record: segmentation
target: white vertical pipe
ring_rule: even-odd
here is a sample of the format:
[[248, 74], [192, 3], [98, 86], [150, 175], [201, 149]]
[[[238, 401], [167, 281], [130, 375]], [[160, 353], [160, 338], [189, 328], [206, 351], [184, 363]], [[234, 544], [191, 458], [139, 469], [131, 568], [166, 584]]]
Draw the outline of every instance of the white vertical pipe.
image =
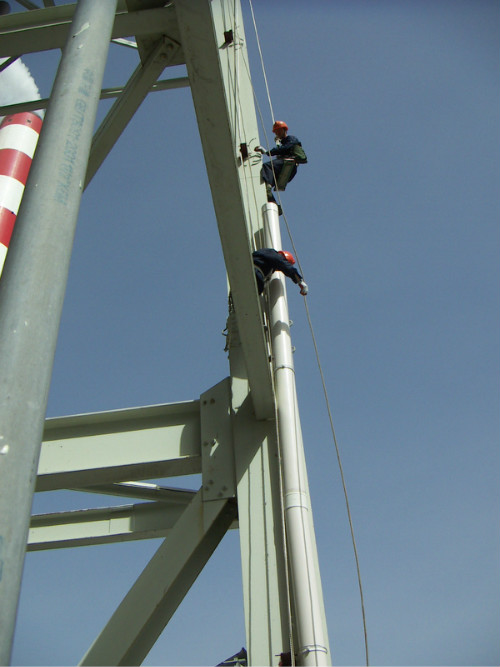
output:
[[[330, 661], [325, 616], [317, 563], [316, 543], [312, 523], [311, 511], [295, 385], [295, 379], [286, 292], [286, 278], [281, 272], [275, 272], [269, 282], [270, 323], [276, 396], [277, 400], [279, 435], [283, 470], [284, 507], [291, 582], [294, 604], [298, 646], [294, 647], [299, 663], [305, 665], [329, 665]], [[267, 203], [263, 208], [265, 227], [266, 246], [281, 250], [278, 209], [276, 205]]]

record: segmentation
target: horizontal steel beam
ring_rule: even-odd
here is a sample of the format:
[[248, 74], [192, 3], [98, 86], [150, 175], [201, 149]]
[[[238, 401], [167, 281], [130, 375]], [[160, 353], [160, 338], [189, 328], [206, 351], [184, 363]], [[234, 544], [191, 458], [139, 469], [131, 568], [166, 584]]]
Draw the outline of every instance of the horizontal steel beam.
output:
[[[35, 551], [115, 543], [129, 541], [165, 537], [172, 528], [196, 493], [192, 492], [183, 492], [182, 501], [169, 503], [161, 502], [153, 502], [122, 506], [34, 515], [30, 523], [27, 551]], [[231, 529], [238, 529], [238, 521], [234, 519]]]
[[[165, 537], [178, 519], [192, 498], [180, 504], [168, 504], [160, 502], [144, 503], [123, 506], [62, 512], [32, 516], [28, 538], [28, 551], [32, 551], [114, 543], [142, 539]], [[193, 498], [196, 492], [192, 492]]]
[[38, 470], [36, 491], [86, 487], [115, 482], [140, 480], [201, 473], [199, 400], [181, 403], [171, 404], [49, 419], [46, 423]]
[[93, 493], [101, 495], [109, 495], [129, 498], [137, 500], [151, 500], [157, 502], [180, 504], [184, 505], [192, 499], [193, 492], [192, 490], [161, 486], [153, 483], [139, 482], [117, 482], [117, 483], [98, 485], [82, 489], [73, 489], [76, 491], [81, 491], [87, 493]]
[[[19, 56], [30, 53], [54, 49], [61, 49], [65, 45], [68, 31], [70, 27], [76, 5], [72, 4], [24, 12], [3, 16], [0, 28], [0, 57]], [[126, 11], [119, 11], [116, 16], [111, 38], [125, 38], [130, 36], [145, 37], [167, 35], [170, 39], [180, 42], [174, 7], [169, 6], [130, 12]], [[181, 48], [175, 60], [169, 65], [175, 65], [184, 63]]]
[[[17, 113], [35, 111], [48, 108], [49, 98], [41, 98], [41, 99], [29, 101], [8, 105], [0, 106], [0, 116], [5, 116]], [[158, 81], [151, 86], [149, 92], [155, 92], [180, 88], [189, 87], [189, 81], [188, 77], [175, 77], [177, 78], [165, 79]], [[124, 91], [124, 86], [116, 86], [118, 87], [105, 88], [101, 90], [100, 99], [109, 99], [119, 97]]]

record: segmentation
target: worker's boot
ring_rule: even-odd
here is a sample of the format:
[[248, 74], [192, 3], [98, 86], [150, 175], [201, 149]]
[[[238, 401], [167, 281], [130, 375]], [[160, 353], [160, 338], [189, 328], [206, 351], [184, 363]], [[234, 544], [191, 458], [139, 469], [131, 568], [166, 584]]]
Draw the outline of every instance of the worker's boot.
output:
[[278, 213], [281, 217], [282, 213], [282, 207], [277, 203], [275, 199], [272, 191], [272, 187], [270, 184], [266, 183], [266, 188], [267, 200], [268, 202], [276, 204], [278, 209]]

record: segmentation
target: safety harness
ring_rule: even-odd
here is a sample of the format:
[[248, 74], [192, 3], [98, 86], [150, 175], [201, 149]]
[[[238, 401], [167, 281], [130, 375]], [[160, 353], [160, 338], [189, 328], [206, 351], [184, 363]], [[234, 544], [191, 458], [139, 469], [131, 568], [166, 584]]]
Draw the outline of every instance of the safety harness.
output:
[[307, 157], [300, 143], [294, 145], [291, 156], [283, 157], [283, 165], [276, 182], [276, 189], [280, 191], [284, 191], [288, 183], [293, 170], [296, 165], [307, 163]]

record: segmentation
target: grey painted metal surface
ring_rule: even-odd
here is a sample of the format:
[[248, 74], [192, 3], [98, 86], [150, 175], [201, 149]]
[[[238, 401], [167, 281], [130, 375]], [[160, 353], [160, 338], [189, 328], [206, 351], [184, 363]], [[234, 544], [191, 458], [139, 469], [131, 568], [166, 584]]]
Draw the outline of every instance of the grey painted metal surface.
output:
[[114, 19], [116, 1], [81, 0], [75, 13], [54, 86], [52, 97], [16, 224], [16, 234], [10, 247], [0, 286], [0, 438], [0, 472], [2, 479], [0, 494], [0, 539], [2, 543], [3, 572], [0, 582], [0, 663], [6, 665], [9, 661], [32, 498], [55, 348], [74, 234], [110, 37]]

